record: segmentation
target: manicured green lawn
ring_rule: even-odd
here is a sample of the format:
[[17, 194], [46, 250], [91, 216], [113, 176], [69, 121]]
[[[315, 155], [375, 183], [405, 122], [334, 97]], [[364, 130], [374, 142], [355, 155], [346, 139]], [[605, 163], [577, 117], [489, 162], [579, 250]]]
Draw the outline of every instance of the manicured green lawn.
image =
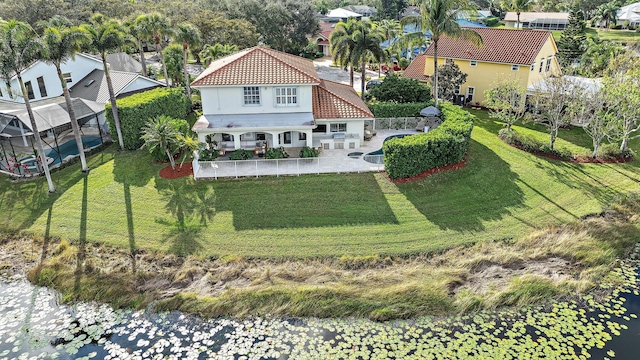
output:
[[[280, 257], [309, 257], [408, 254], [437, 250], [471, 242], [521, 237], [533, 229], [575, 220], [585, 215], [601, 211], [602, 207], [619, 193], [639, 189], [640, 159], [631, 163], [610, 165], [564, 163], [534, 156], [504, 144], [496, 135], [502, 125], [487, 118], [485, 112], [475, 112], [480, 117], [476, 125], [464, 169], [442, 173], [408, 184], [393, 185], [379, 174], [342, 174], [194, 182], [190, 177], [173, 180], [160, 179], [158, 172], [164, 165], [155, 164], [143, 152], [119, 152], [113, 147], [90, 159], [91, 172], [86, 176], [78, 171], [78, 164], [54, 174], [58, 193], [48, 196], [44, 180], [12, 182], [0, 177], [0, 228], [25, 230], [74, 240], [83, 239], [122, 246], [209, 256]], [[559, 145], [587, 152], [591, 143], [581, 129], [562, 130]], [[515, 129], [545, 138], [546, 134], [529, 123]], [[639, 152], [639, 142], [633, 142], [631, 147]]]
[[[606, 39], [624, 43], [631, 42], [636, 42], [640, 41], [640, 32], [629, 30], [604, 30], [592, 28], [587, 28], [586, 30], [587, 36], [593, 36], [598, 35], [602, 39]], [[560, 38], [562, 31], [556, 30], [552, 32], [556, 43]]]

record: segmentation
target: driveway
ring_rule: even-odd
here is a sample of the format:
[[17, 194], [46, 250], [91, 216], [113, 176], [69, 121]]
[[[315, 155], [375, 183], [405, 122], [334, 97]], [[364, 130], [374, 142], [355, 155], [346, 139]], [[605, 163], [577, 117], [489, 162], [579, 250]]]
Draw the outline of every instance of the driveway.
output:
[[[320, 78], [349, 85], [349, 71], [346, 71], [338, 67], [332, 67], [333, 62], [330, 57], [322, 57], [324, 58], [317, 59], [313, 61], [316, 70]], [[354, 74], [354, 89], [359, 92], [361, 90], [360, 73], [356, 72]], [[367, 70], [366, 73], [366, 77], [373, 79], [378, 79], [378, 72]]]

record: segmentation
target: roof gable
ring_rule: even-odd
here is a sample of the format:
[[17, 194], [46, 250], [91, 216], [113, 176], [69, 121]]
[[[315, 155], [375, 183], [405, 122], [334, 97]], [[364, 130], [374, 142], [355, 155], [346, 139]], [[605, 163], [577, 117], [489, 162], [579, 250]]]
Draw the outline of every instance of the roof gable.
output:
[[[442, 58], [465, 59], [488, 62], [528, 65], [534, 62], [542, 47], [551, 36], [551, 32], [547, 31], [535, 30], [505, 29], [483, 28], [476, 28], [475, 31], [482, 37], [484, 44], [479, 47], [474, 46], [467, 40], [462, 38], [456, 39], [444, 36], [438, 41], [438, 57]], [[432, 43], [426, 51], [425, 55], [433, 57], [434, 52]]]
[[364, 102], [357, 94], [351, 86], [338, 83], [322, 79], [319, 85], [313, 87], [313, 114], [316, 119], [364, 118], [373, 118], [374, 116]]
[[425, 70], [426, 55], [421, 54], [416, 57], [404, 71], [401, 76], [405, 78], [410, 78], [425, 82], [429, 78], [424, 74]]
[[254, 85], [299, 84], [316, 84], [320, 82], [312, 61], [296, 56], [264, 47], [253, 47], [213, 61], [206, 70], [192, 82], [192, 86]]

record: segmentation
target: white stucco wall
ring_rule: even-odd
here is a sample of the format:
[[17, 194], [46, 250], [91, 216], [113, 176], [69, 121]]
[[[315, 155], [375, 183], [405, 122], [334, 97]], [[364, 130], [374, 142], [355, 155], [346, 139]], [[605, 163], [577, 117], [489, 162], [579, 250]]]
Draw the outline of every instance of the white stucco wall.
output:
[[124, 88], [120, 93], [127, 93], [144, 89], [147, 89], [155, 86], [162, 85], [155, 82], [145, 78], [141, 76], [139, 76], [131, 83]]
[[312, 112], [312, 85], [297, 85], [297, 106], [275, 106], [275, 94], [274, 87], [282, 87], [277, 85], [269, 85], [267, 86], [259, 86], [261, 105], [244, 105], [243, 86], [196, 87], [201, 91], [203, 110], [203, 114], [207, 115], [224, 114], [249, 114], [272, 113], [287, 113]]
[[[30, 81], [32, 85], [35, 97], [33, 100], [45, 99], [60, 96], [62, 95], [62, 88], [55, 67], [40, 61], [35, 63], [21, 74], [25, 84]], [[99, 60], [92, 59], [82, 55], [76, 55], [75, 59], [69, 61], [60, 65], [63, 73], [71, 73], [72, 81], [66, 84], [69, 88], [82, 79], [95, 69], [102, 69], [102, 64]], [[0, 87], [2, 87], [2, 95], [0, 99], [24, 103], [22, 96], [15, 96], [17, 94], [21, 94], [18, 83], [17, 78], [14, 77], [11, 82], [11, 88], [15, 97], [11, 98], [6, 88], [6, 84], [4, 80], [0, 79]], [[43, 78], [47, 93], [46, 98], [41, 95], [37, 80], [41, 75]]]

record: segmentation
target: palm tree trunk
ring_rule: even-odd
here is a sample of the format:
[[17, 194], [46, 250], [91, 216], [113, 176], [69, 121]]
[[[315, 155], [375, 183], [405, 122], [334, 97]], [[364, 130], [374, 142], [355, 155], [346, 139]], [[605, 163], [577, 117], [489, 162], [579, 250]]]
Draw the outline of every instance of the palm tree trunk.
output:
[[166, 84], [167, 87], [171, 87], [169, 83], [169, 79], [168, 75], [165, 61], [162, 49], [160, 46], [160, 42], [158, 39], [156, 42], [156, 50], [158, 51], [161, 61]]
[[169, 151], [168, 147], [165, 147], [165, 151], [170, 161], [171, 166], [174, 171], [175, 169], [175, 164], [174, 159], [170, 152]]
[[520, 12], [518, 12], [520, 11], [516, 12], [517, 16], [517, 18], [516, 29], [520, 29]]
[[141, 41], [138, 41], [139, 52], [140, 56], [140, 60], [142, 67], [142, 72], [143, 76], [147, 77], [148, 76], [146, 66], [146, 60], [145, 60], [143, 48], [142, 43]]
[[89, 168], [87, 166], [82, 140], [80, 134], [79, 128], [75, 113], [75, 110], [72, 103], [68, 88], [60, 67], [59, 64], [56, 64], [57, 73], [63, 90], [63, 93], [67, 107], [67, 109], [71, 123], [72, 130], [75, 138], [79, 153], [81, 163], [81, 167], [83, 172], [88, 172]]
[[354, 73], [353, 68], [352, 66], [348, 67], [350, 68], [350, 86], [353, 87], [354, 85]]
[[106, 57], [105, 53], [102, 53], [102, 58], [105, 76], [107, 81], [107, 85], [110, 99], [114, 121], [116, 129], [120, 150], [124, 150], [124, 146], [122, 133], [120, 123], [117, 107], [116, 99], [112, 83], [109, 72], [108, 64], [106, 62]]
[[185, 44], [183, 44], [183, 67], [185, 83], [185, 86], [188, 98], [191, 99], [191, 94], [189, 80], [189, 75], [187, 69], [187, 54], [188, 46], [185, 42]]
[[364, 99], [365, 95], [365, 84], [366, 78], [365, 73], [366, 75], [366, 65], [365, 61], [362, 61], [361, 66], [361, 99], [365, 100]]
[[43, 148], [42, 143], [30, 102], [28, 98], [25, 86], [22, 78], [20, 73], [18, 71], [17, 76], [22, 94], [24, 95], [24, 99], [31, 125], [35, 140], [36, 146], [47, 181], [49, 189], [49, 193], [55, 193], [55, 188], [52, 181], [50, 173], [46, 155]]
[[438, 88], [437, 65], [438, 67], [437, 60], [437, 40], [434, 39], [434, 70], [433, 77], [434, 75], [433, 84], [433, 91], [434, 103], [437, 108], [438, 105]]

